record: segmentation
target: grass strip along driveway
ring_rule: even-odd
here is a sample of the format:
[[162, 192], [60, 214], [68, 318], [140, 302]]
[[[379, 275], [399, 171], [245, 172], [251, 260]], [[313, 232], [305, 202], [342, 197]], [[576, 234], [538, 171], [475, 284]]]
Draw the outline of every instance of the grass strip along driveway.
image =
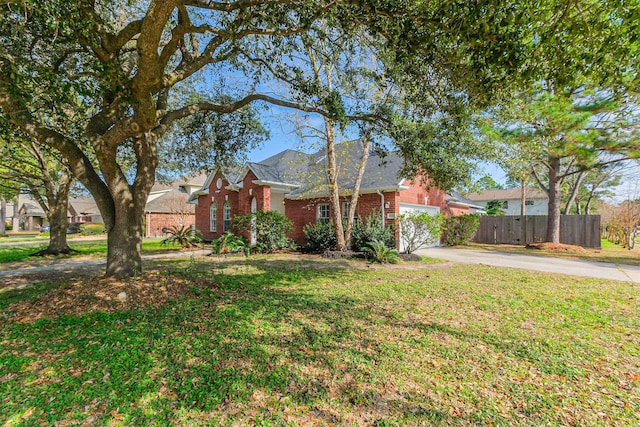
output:
[[428, 260], [396, 266], [378, 266], [359, 261], [331, 261], [307, 255], [158, 262], [139, 277], [123, 282], [94, 277], [0, 292], [0, 422], [10, 425], [54, 425], [292, 425], [637, 425], [640, 420], [640, 290], [637, 285], [482, 266], [465, 266]]

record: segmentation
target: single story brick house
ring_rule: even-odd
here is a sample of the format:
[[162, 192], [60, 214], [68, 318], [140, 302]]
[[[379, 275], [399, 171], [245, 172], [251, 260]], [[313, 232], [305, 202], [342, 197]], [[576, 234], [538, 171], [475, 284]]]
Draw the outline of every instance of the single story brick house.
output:
[[[196, 226], [202, 233], [205, 240], [210, 241], [231, 230], [232, 217], [262, 210], [278, 211], [293, 221], [293, 231], [288, 236], [301, 245], [305, 242], [303, 228], [306, 224], [331, 219], [331, 208], [327, 197], [326, 156], [323, 150], [312, 155], [293, 150], [286, 150], [259, 162], [251, 162], [233, 170], [216, 170], [209, 175], [201, 189], [191, 194], [190, 202], [196, 204], [195, 212]], [[411, 211], [425, 211], [432, 214], [459, 215], [469, 213], [470, 206], [463, 203], [448, 203], [446, 193], [438, 188], [428, 188], [424, 179], [406, 179], [398, 177], [402, 166], [402, 160], [398, 153], [392, 152], [382, 156], [372, 152], [369, 157], [361, 185], [356, 215], [362, 219], [373, 212], [380, 214], [384, 225], [397, 224], [398, 215]], [[353, 188], [353, 184], [361, 156], [361, 144], [358, 140], [338, 145], [338, 153], [341, 189]], [[343, 193], [341, 210], [346, 217], [350, 197], [349, 193]]]

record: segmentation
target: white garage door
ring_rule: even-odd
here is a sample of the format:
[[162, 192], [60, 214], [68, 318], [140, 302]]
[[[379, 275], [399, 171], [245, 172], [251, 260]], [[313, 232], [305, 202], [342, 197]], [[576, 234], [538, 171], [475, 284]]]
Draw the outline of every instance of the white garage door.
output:
[[[400, 203], [400, 215], [411, 212], [426, 212], [432, 215], [436, 215], [440, 212], [440, 208], [436, 206], [430, 206], [413, 204], [405, 203]], [[400, 252], [405, 252], [405, 242], [403, 238], [403, 231], [400, 227]], [[429, 246], [439, 246], [439, 242], [436, 242]], [[422, 247], [427, 247], [426, 245]]]

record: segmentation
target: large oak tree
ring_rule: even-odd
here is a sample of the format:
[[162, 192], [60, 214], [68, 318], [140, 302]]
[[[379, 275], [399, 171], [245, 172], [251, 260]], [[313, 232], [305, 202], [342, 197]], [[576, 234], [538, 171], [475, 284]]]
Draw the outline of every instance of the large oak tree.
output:
[[[102, 0], [22, 0], [0, 2], [0, 114], [32, 137], [62, 153], [75, 177], [91, 192], [103, 216], [108, 234], [107, 276], [130, 276], [142, 270], [140, 252], [143, 210], [158, 164], [158, 141], [176, 122], [204, 111], [220, 114], [232, 113], [256, 101], [291, 106], [275, 94], [262, 92], [263, 82], [243, 69], [239, 46], [245, 51], [262, 38], [277, 41], [294, 38], [306, 32], [319, 17], [346, 31], [366, 31], [385, 40], [386, 51], [381, 56], [391, 76], [418, 100], [428, 82], [438, 82], [450, 98], [466, 106], [486, 104], [516, 83], [536, 79], [548, 73], [563, 76], [586, 73], [596, 67], [605, 67], [616, 76], [635, 47], [628, 34], [637, 34], [638, 12], [625, 2], [585, 0], [574, 2], [547, 0], [510, 2], [497, 0], [473, 1], [358, 0], [337, 2], [326, 0], [235, 0], [227, 1], [181, 0], [110, 1]], [[68, 128], [69, 120], [59, 116], [71, 106], [85, 109], [87, 118], [74, 120], [72, 132]], [[196, 96], [180, 97], [181, 88], [200, 77]], [[212, 97], [209, 85], [223, 86], [226, 97]], [[607, 45], [607, 53], [598, 48]]]

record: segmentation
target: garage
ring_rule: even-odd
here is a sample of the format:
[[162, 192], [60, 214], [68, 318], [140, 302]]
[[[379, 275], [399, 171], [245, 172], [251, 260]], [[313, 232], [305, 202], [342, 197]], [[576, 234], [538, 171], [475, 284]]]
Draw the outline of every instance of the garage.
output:
[[[400, 215], [407, 213], [414, 212], [426, 212], [432, 215], [436, 215], [440, 213], [440, 208], [436, 206], [421, 205], [417, 204], [404, 203], [400, 203], [399, 209]], [[405, 245], [403, 237], [402, 239], [403, 233], [401, 226], [399, 231], [400, 235], [400, 252], [405, 252]], [[439, 242], [437, 242], [429, 246], [439, 246]], [[426, 245], [422, 247], [427, 247]]]

